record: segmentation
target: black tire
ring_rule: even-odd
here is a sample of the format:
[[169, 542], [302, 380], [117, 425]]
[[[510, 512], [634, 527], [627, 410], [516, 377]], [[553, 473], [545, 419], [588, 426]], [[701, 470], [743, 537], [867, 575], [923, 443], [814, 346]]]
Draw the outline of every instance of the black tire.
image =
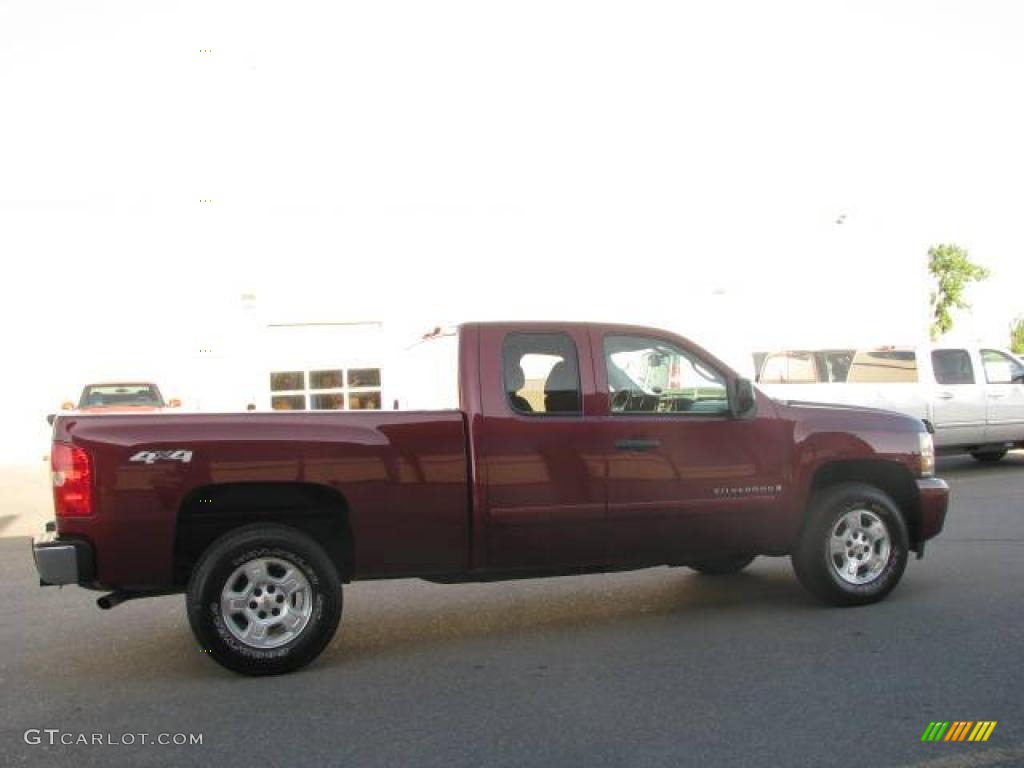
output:
[[[908, 559], [908, 536], [906, 524], [900, 511], [891, 498], [878, 488], [863, 483], [843, 483], [824, 490], [812, 499], [808, 516], [796, 550], [791, 557], [796, 575], [805, 588], [823, 601], [839, 606], [863, 605], [880, 601], [894, 589], [903, 575]], [[871, 578], [869, 566], [861, 566], [851, 578], [870, 578], [866, 583], [851, 583], [838, 573], [839, 565], [833, 560], [837, 556], [841, 563], [846, 556], [843, 552], [833, 556], [831, 548], [833, 534], [845, 514], [860, 508], [871, 513], [883, 523], [888, 533], [888, 557], [877, 557], [882, 569]], [[882, 545], [876, 542], [867, 548], [864, 556], [873, 558]], [[861, 519], [871, 520], [871, 515]]]
[[704, 575], [732, 575], [740, 572], [745, 568], [755, 559], [754, 555], [739, 554], [724, 557], [692, 562], [688, 566]]
[[972, 451], [970, 455], [976, 460], [985, 464], [994, 464], [999, 462], [1007, 455], [1008, 451], [1004, 449], [1005, 450], [983, 451]]
[[[201, 649], [227, 669], [243, 674], [257, 676], [287, 673], [300, 668], [315, 659], [333, 638], [342, 613], [342, 592], [337, 570], [325, 551], [307, 534], [286, 526], [270, 524], [252, 524], [227, 533], [209, 546], [194, 569], [187, 588], [186, 603], [189, 622]], [[304, 578], [309, 588], [302, 605], [308, 605], [308, 616], [296, 636], [276, 648], [262, 648], [249, 645], [234, 635], [221, 611], [221, 595], [231, 577], [240, 566], [255, 560], [293, 566]], [[266, 591], [273, 591], [273, 584]]]

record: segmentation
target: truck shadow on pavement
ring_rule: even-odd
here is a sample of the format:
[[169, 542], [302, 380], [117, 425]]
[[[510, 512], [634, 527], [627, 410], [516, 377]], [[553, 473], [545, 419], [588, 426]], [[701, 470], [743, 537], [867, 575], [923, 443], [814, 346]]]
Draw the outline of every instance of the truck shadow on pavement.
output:
[[750, 572], [732, 576], [706, 577], [681, 569], [658, 568], [624, 574], [585, 576], [485, 584], [440, 585], [411, 581], [402, 583], [403, 598], [380, 599], [379, 584], [357, 584], [346, 589], [346, 614], [341, 631], [317, 666], [332, 666], [424, 649], [428, 647], [514, 636], [526, 639], [552, 632], [596, 633], [629, 629], [652, 631], [652, 627], [669, 629], [681, 622], [706, 621], [713, 616], [739, 622], [756, 615], [814, 611], [819, 607], [804, 592], [789, 569], [758, 570], [756, 564]]
[[[339, 633], [309, 671], [358, 666], [364, 662], [431, 651], [448, 645], [453, 652], [469, 644], [514, 638], [525, 641], [541, 638], [553, 632], [599, 636], [608, 632], [701, 631], [701, 622], [741, 624], [757, 616], [785, 618], [823, 609], [802, 590], [786, 564], [767, 558], [752, 565], [750, 571], [734, 576], [703, 577], [685, 569], [658, 568], [632, 572], [480, 584], [438, 585], [416, 580], [365, 582], [345, 587], [345, 609]], [[113, 666], [143, 684], [184, 678], [197, 680], [220, 674], [240, 680], [205, 658], [192, 637], [183, 614], [183, 597], [169, 596], [130, 603], [117, 609], [121, 616], [97, 612], [92, 619], [83, 617], [98, 642], [103, 634], [110, 641], [110, 654], [66, 655], [65, 668], [80, 686], [89, 679], [108, 680]], [[30, 677], [50, 678], [52, 646], [46, 654], [30, 652], [25, 671]]]

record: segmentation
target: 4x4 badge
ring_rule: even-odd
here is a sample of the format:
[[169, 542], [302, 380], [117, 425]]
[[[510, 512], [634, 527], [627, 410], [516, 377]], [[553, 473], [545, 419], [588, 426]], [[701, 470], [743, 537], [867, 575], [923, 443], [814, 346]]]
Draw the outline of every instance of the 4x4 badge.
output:
[[140, 451], [132, 456], [128, 461], [135, 462], [143, 462], [147, 464], [152, 464], [157, 461], [179, 461], [185, 463], [190, 463], [193, 454], [191, 450], [177, 449], [167, 450], [150, 451], [146, 450]]

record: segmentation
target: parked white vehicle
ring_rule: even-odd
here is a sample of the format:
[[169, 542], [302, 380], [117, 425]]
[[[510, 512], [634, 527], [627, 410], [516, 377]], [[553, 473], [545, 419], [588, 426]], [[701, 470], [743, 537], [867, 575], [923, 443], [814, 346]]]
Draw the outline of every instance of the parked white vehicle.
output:
[[981, 347], [934, 345], [918, 347], [888, 347], [865, 349], [813, 349], [776, 351], [763, 356], [757, 375], [759, 386], [769, 395], [781, 399], [866, 406], [901, 412], [924, 420], [934, 427], [936, 448], [947, 451], [966, 451], [980, 461], [997, 462], [1013, 447], [1024, 447], [1024, 362], [1005, 350]]

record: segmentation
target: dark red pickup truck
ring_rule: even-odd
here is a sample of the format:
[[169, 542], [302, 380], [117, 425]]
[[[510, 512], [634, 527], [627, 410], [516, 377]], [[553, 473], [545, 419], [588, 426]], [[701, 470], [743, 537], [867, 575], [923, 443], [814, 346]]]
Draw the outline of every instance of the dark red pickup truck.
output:
[[43, 584], [69, 584], [112, 591], [98, 601], [104, 609], [130, 598], [184, 591], [189, 620], [201, 646], [229, 669], [252, 675], [294, 670], [316, 657], [334, 635], [342, 610], [341, 584], [352, 580], [417, 576], [442, 583], [632, 569], [667, 564], [715, 574], [738, 572], [757, 555], [790, 555], [799, 580], [815, 595], [840, 606], [883, 599], [901, 579], [910, 550], [922, 555], [925, 541], [942, 531], [949, 487], [935, 476], [931, 436], [922, 422], [896, 413], [772, 400], [703, 349], [671, 333], [641, 327], [563, 323], [463, 324], [453, 338], [438, 335], [422, 344], [450, 343], [459, 372], [450, 378], [457, 410], [153, 415], [61, 415], [54, 424], [52, 459], [56, 525], [33, 548]]

